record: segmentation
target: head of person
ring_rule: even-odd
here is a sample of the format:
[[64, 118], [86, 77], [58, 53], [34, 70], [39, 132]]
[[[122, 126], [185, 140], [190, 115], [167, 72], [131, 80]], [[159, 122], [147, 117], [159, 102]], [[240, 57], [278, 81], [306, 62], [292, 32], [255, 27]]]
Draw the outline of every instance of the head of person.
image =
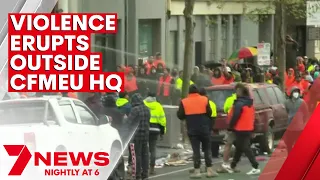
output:
[[158, 52], [156, 54], [156, 60], [160, 60], [161, 58], [161, 54], [162, 53]]
[[246, 85], [241, 83], [237, 83], [239, 84], [236, 84], [235, 89], [237, 97], [249, 97], [250, 95], [248, 87], [246, 87]]
[[199, 67], [197, 66], [196, 65], [193, 69], [193, 73], [196, 75], [198, 75], [200, 71]]
[[170, 69], [169, 68], [165, 68], [163, 71], [165, 77], [166, 76], [170, 74]]
[[290, 77], [294, 75], [294, 69], [290, 68], [288, 70], [288, 76]]
[[176, 76], [178, 75], [178, 69], [177, 68], [173, 68], [171, 72], [171, 75], [175, 77]]
[[151, 74], [156, 74], [157, 72], [157, 71], [156, 67], [152, 66], [151, 69]]
[[149, 56], [148, 61], [149, 64], [152, 64], [154, 60], [154, 57], [153, 56]]
[[199, 90], [199, 94], [203, 96], [207, 96], [207, 92], [206, 92], [205, 88], [200, 88]]
[[292, 99], [296, 99], [300, 98], [300, 93], [301, 93], [299, 88], [297, 87], [293, 87], [291, 90], [291, 97]]
[[222, 74], [220, 68], [215, 68], [213, 74], [214, 77], [217, 78], [221, 77]]
[[183, 70], [179, 71], [179, 77], [182, 78], [183, 76]]
[[156, 98], [156, 93], [152, 92], [148, 92], [147, 95], [147, 97], [154, 98]]
[[117, 65], [117, 72], [123, 72], [123, 66], [119, 65], [118, 67]]
[[163, 71], [164, 68], [162, 64], [158, 64], [157, 69], [159, 71]]
[[308, 57], [306, 56], [304, 56], [303, 59], [305, 63], [308, 63]]
[[111, 107], [116, 107], [116, 102], [114, 97], [110, 96], [106, 96], [103, 100], [103, 103], [104, 107], [108, 107], [113, 108]]
[[125, 90], [124, 92], [120, 92], [119, 94], [119, 98], [122, 98], [129, 99], [129, 96], [127, 92]]
[[191, 86], [190, 84], [189, 90], [189, 94], [192, 94], [199, 93], [199, 91], [198, 87], [194, 84], [192, 84]]
[[200, 65], [199, 69], [200, 73], [202, 73], [207, 69], [204, 65]]

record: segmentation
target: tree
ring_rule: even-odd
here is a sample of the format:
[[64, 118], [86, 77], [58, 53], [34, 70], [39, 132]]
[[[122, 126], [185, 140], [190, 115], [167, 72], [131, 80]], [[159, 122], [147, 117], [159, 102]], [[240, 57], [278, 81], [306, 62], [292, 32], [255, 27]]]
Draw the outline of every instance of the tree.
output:
[[[183, 83], [181, 97], [182, 98], [186, 97], [188, 93], [190, 82], [191, 75], [192, 71], [192, 60], [193, 56], [194, 40], [194, 33], [195, 23], [193, 17], [193, 12], [194, 8], [195, 0], [185, 0], [185, 7], [183, 13], [184, 13], [185, 21], [185, 45], [184, 52], [183, 79]], [[187, 138], [187, 134], [185, 126], [186, 126], [184, 121], [182, 124], [183, 130], [183, 142], [186, 143]]]
[[[311, 7], [311, 11], [306, 12], [306, 0], [258, 0], [255, 2], [264, 2], [265, 7], [261, 8], [257, 8], [248, 10], [250, 8], [244, 8], [243, 14], [250, 19], [256, 22], [260, 22], [264, 20], [266, 16], [263, 15], [273, 14], [271, 13], [275, 11], [275, 18], [274, 16], [275, 22], [274, 31], [275, 36], [274, 58], [279, 71], [280, 78], [283, 80], [281, 86], [283, 88], [284, 75], [286, 70], [286, 47], [288, 42], [292, 43], [292, 42], [296, 43], [287, 33], [287, 19], [288, 17], [296, 19], [304, 19], [314, 12], [318, 11], [320, 6], [320, 2], [319, 2]], [[213, 2], [219, 2], [218, 8], [222, 8], [226, 2], [222, 0], [210, 0]], [[248, 1], [244, 0], [240, 0], [244, 5], [244, 7], [247, 7], [246, 4]]]

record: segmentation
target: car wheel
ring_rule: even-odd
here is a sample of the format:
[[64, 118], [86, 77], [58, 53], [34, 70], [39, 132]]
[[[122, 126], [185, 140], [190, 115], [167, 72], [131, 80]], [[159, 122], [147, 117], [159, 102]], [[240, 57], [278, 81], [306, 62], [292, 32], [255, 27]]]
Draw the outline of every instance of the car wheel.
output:
[[269, 154], [271, 154], [274, 147], [274, 134], [273, 130], [271, 126], [270, 125], [268, 129], [260, 138], [260, 143], [259, 141], [260, 146], [260, 150], [262, 153], [267, 152]]
[[[115, 142], [112, 146], [111, 153], [110, 151], [111, 156], [109, 157], [119, 158], [117, 157], [121, 156], [118, 162], [113, 171], [109, 177], [108, 180], [124, 180], [125, 178], [125, 168], [124, 159], [122, 155], [121, 157], [122, 152], [120, 146], [118, 146]], [[111, 158], [109, 162], [116, 161], [117, 159], [112, 160]]]

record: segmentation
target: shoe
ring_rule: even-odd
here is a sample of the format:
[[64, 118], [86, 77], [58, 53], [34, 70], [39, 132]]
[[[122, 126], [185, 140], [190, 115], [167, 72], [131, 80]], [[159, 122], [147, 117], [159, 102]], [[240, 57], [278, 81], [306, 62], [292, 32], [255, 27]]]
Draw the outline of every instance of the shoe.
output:
[[209, 178], [215, 177], [219, 176], [217, 172], [213, 170], [213, 167], [207, 167], [207, 173], [206, 177]]
[[191, 179], [200, 179], [201, 178], [201, 174], [200, 169], [194, 169], [194, 171], [190, 176]]
[[150, 167], [149, 171], [149, 175], [155, 175], [156, 173], [155, 172], [155, 168], [154, 167]]
[[260, 174], [261, 173], [260, 169], [257, 169], [253, 168], [252, 170], [245, 174], [249, 175], [253, 175]]
[[229, 173], [234, 173], [234, 170], [235, 169], [231, 168], [229, 164], [224, 164], [223, 162], [222, 167], [224, 170], [225, 170]]

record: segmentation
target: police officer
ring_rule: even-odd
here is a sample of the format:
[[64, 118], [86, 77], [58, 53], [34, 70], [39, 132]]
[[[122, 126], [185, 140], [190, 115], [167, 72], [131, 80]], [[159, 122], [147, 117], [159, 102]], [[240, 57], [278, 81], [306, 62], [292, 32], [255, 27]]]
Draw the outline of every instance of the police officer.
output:
[[228, 169], [232, 172], [234, 170], [241, 157], [243, 152], [247, 156], [253, 168], [252, 170], [247, 173], [247, 175], [252, 175], [261, 173], [259, 168], [258, 170], [258, 164], [251, 148], [251, 139], [254, 128], [255, 110], [253, 106], [253, 99], [250, 97], [249, 90], [245, 85], [239, 83], [235, 87], [237, 98], [234, 102], [234, 104], [228, 115], [229, 125], [228, 131], [234, 132], [235, 136], [235, 144], [236, 150], [231, 165]]
[[[212, 111], [211, 117], [212, 121], [212, 124], [211, 126], [213, 129], [214, 125], [217, 115], [217, 110], [216, 105], [213, 101], [209, 99], [209, 104]], [[219, 143], [217, 142], [212, 141], [211, 144], [211, 148], [212, 156], [216, 158], [218, 158], [219, 154]], [[207, 93], [205, 89], [203, 88], [202, 87], [199, 91], [199, 94], [203, 96], [207, 97]]]
[[201, 164], [200, 151], [200, 142], [204, 150], [205, 159], [205, 163], [207, 168], [207, 177], [214, 177], [218, 174], [213, 170], [212, 165], [212, 159], [210, 149], [211, 151], [211, 136], [212, 122], [211, 115], [212, 117], [212, 112], [208, 98], [199, 94], [199, 90], [195, 85], [191, 85], [189, 89], [189, 94], [186, 98], [182, 99], [178, 110], [177, 115], [180, 120], [186, 120], [187, 132], [192, 146], [193, 152], [194, 170], [190, 177], [191, 178], [201, 178], [200, 168]]
[[145, 104], [150, 110], [151, 117], [150, 118], [149, 139], [149, 143], [150, 161], [150, 175], [154, 175], [155, 173], [155, 168], [154, 170], [156, 158], [156, 146], [159, 135], [160, 135], [161, 139], [164, 134], [165, 134], [166, 130], [166, 118], [164, 110], [162, 106], [156, 99], [156, 94], [154, 93], [149, 92], [147, 97], [144, 101]]

